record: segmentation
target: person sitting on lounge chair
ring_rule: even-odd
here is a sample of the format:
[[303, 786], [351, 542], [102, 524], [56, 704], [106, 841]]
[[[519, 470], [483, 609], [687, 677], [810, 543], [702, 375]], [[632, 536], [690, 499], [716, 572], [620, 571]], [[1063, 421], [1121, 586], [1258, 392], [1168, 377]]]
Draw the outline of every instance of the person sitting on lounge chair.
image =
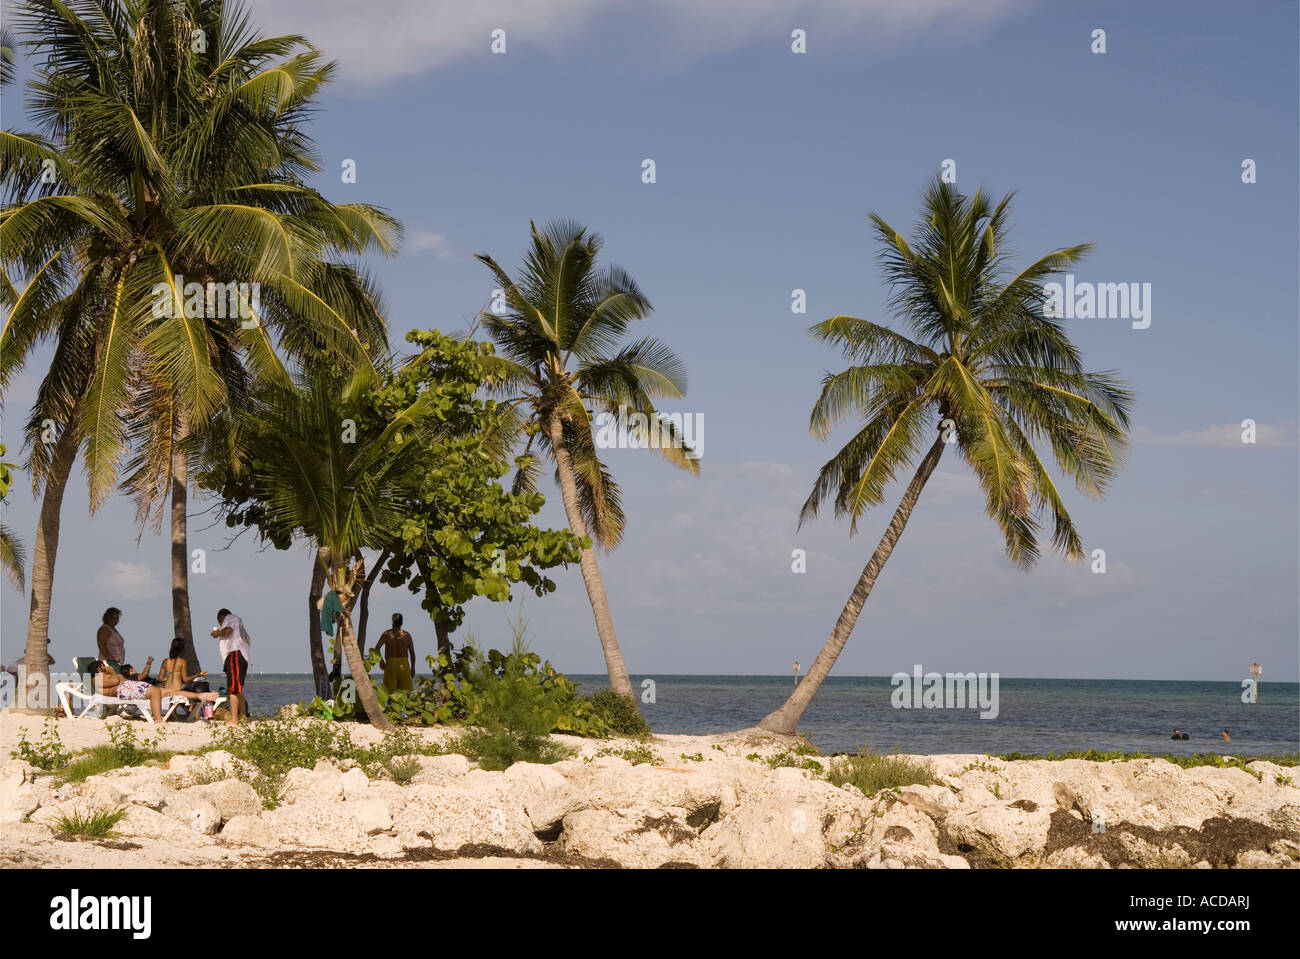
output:
[[163, 697], [177, 695], [195, 699], [214, 701], [220, 697], [214, 693], [200, 693], [177, 690], [165, 690], [142, 680], [129, 678], [118, 671], [110, 664], [96, 661], [90, 668], [94, 683], [95, 691], [103, 695], [115, 695], [119, 699], [126, 701], [137, 700], [148, 700], [154, 721], [161, 724], [163, 717], [161, 705]]

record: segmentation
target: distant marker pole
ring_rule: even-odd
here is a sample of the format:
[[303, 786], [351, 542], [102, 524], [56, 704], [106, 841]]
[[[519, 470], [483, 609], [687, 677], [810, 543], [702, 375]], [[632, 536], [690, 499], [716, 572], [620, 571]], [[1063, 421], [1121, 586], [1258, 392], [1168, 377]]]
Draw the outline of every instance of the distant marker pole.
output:
[[794, 661], [792, 665], [793, 665], [794, 677], [794, 688], [798, 689], [797, 688], [798, 682], [798, 676], [800, 667], [800, 663], [798, 661]]
[[1253, 700], [1256, 704], [1258, 701], [1258, 678], [1262, 671], [1261, 666], [1257, 663], [1252, 663], [1249, 669], [1253, 679], [1253, 691], [1254, 695]]

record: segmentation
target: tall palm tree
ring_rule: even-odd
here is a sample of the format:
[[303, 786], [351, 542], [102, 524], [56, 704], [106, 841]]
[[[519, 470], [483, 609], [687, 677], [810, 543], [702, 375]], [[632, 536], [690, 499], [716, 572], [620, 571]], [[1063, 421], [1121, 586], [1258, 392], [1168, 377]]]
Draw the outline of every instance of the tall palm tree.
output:
[[[31, 104], [48, 137], [6, 135], [3, 146], [6, 204], [0, 215], [3, 273], [0, 294], [11, 313], [0, 338], [0, 387], [15, 373], [34, 344], [49, 334], [88, 346], [92, 362], [86, 379], [70, 354], [67, 368], [51, 365], [49, 398], [74, 398], [62, 408], [35, 409], [29, 431], [36, 480], [46, 488], [33, 568], [33, 614], [29, 622], [29, 659], [45, 644], [61, 491], [79, 449], [84, 449], [93, 512], [115, 486], [130, 448], [137, 452], [125, 469], [143, 521], [171, 502], [174, 628], [194, 660], [188, 604], [187, 489], [188, 436], [225, 405], [239, 402], [254, 380], [287, 378], [279, 353], [298, 356], [327, 352], [347, 368], [365, 369], [387, 347], [377, 295], [364, 272], [341, 258], [370, 251], [395, 252], [399, 226], [374, 206], [331, 204], [299, 179], [318, 165], [302, 124], [333, 67], [299, 37], [260, 37], [238, 4], [190, 0], [85, 0], [63, 4], [26, 0], [15, 20], [34, 51], [47, 57], [30, 84]], [[212, 296], [208, 284], [248, 283], [233, 294]], [[46, 421], [57, 424], [58, 444], [51, 443]], [[197, 299], [177, 278], [201, 285]], [[41, 177], [49, 159], [57, 175]]]
[[865, 320], [838, 315], [810, 329], [815, 338], [839, 347], [854, 366], [824, 377], [809, 429], [822, 439], [852, 411], [865, 420], [854, 436], [822, 469], [800, 515], [800, 525], [815, 517], [829, 498], [837, 517], [849, 516], [851, 533], [867, 508], [879, 505], [898, 471], [921, 457], [887, 528], [808, 673], [782, 707], [762, 719], [761, 728], [794, 734], [799, 720], [841, 652], [926, 483], [948, 445], [953, 445], [976, 475], [985, 494], [987, 514], [1000, 526], [1009, 559], [1025, 570], [1037, 560], [1040, 519], [1051, 514], [1051, 546], [1073, 562], [1083, 555], [1083, 543], [1038, 449], [1046, 446], [1062, 474], [1081, 492], [1100, 498], [1119, 468], [1125, 453], [1132, 395], [1112, 372], [1087, 373], [1063, 326], [1043, 316], [1043, 279], [1075, 263], [1091, 248], [1087, 244], [1055, 250], [1014, 274], [1008, 269], [1007, 218], [1012, 194], [993, 207], [982, 190], [969, 197], [940, 181], [927, 188], [917, 232], [911, 244], [881, 218], [872, 213], [893, 314], [907, 325], [911, 337]]
[[[667, 440], [654, 448], [672, 464], [698, 475], [698, 458], [682, 441], [673, 424], [658, 419], [654, 398], [683, 396], [686, 379], [683, 365], [668, 346], [647, 337], [618, 348], [631, 322], [648, 317], [652, 305], [629, 274], [617, 267], [597, 268], [596, 259], [603, 240], [572, 221], [554, 221], [541, 230], [530, 223], [532, 244], [516, 281], [487, 254], [476, 255], [496, 276], [507, 306], [502, 316], [485, 310], [479, 318], [502, 352], [495, 370], [501, 380], [506, 409], [516, 412], [529, 437], [526, 451], [536, 442], [553, 460], [568, 521], [574, 535], [592, 540], [582, 551], [580, 565], [604, 654], [611, 688], [631, 699], [632, 687], [618, 641], [593, 546], [611, 550], [621, 541], [625, 523], [619, 488], [599, 458], [589, 409], [617, 416], [621, 407], [637, 432], [656, 422]], [[537, 467], [517, 473], [516, 489], [535, 489]]]

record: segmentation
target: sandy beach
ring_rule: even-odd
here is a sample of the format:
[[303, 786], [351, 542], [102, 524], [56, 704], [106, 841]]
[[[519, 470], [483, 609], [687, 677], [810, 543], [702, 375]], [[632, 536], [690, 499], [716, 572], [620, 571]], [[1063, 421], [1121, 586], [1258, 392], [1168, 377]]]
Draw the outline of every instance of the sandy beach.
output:
[[[836, 787], [824, 777], [841, 758], [815, 755], [803, 740], [752, 730], [708, 736], [657, 736], [646, 742], [553, 736], [573, 754], [554, 764], [517, 763], [503, 772], [488, 772], [457, 752], [410, 757], [419, 770], [401, 784], [381, 768], [325, 759], [287, 772], [270, 802], [250, 785], [255, 769], [226, 751], [209, 751], [215, 727], [197, 723], [151, 727], [135, 721], [131, 730], [174, 756], [69, 782], [10, 757], [22, 735], [34, 743], [44, 731], [41, 717], [0, 713], [0, 863], [17, 867], [384, 867], [463, 868], [704, 867], [778, 868], [1195, 867], [1295, 868], [1300, 862], [1300, 793], [1295, 768], [1254, 761], [1243, 768], [1181, 767], [1160, 759], [1096, 762], [1080, 760], [1004, 761], [981, 754], [911, 757], [933, 770], [933, 783], [886, 789], [870, 798], [850, 784]], [[59, 740], [70, 753], [108, 744], [116, 719], [57, 720]], [[69, 838], [58, 828], [61, 817], [104, 809], [127, 811], [108, 838]], [[439, 727], [412, 730], [419, 743], [446, 747], [460, 731]], [[348, 725], [353, 742], [364, 747], [383, 739], [371, 726]]]

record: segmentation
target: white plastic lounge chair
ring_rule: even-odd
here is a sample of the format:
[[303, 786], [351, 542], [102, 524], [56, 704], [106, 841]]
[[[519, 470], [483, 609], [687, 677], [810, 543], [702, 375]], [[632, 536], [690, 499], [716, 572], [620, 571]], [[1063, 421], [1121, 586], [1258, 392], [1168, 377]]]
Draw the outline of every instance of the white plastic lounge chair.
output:
[[[119, 707], [125, 705], [134, 705], [150, 724], [154, 723], [152, 712], [148, 699], [126, 700], [114, 696], [94, 693], [86, 693], [83, 682], [65, 682], [56, 685], [56, 691], [67, 717], [85, 718], [96, 707]], [[163, 697], [160, 704], [164, 714], [162, 719], [164, 723], [170, 718], [178, 706], [188, 702], [188, 697], [181, 695]], [[80, 713], [74, 713], [70, 698], [75, 697], [87, 703]], [[226, 701], [224, 697], [220, 697], [213, 703], [214, 707]]]

